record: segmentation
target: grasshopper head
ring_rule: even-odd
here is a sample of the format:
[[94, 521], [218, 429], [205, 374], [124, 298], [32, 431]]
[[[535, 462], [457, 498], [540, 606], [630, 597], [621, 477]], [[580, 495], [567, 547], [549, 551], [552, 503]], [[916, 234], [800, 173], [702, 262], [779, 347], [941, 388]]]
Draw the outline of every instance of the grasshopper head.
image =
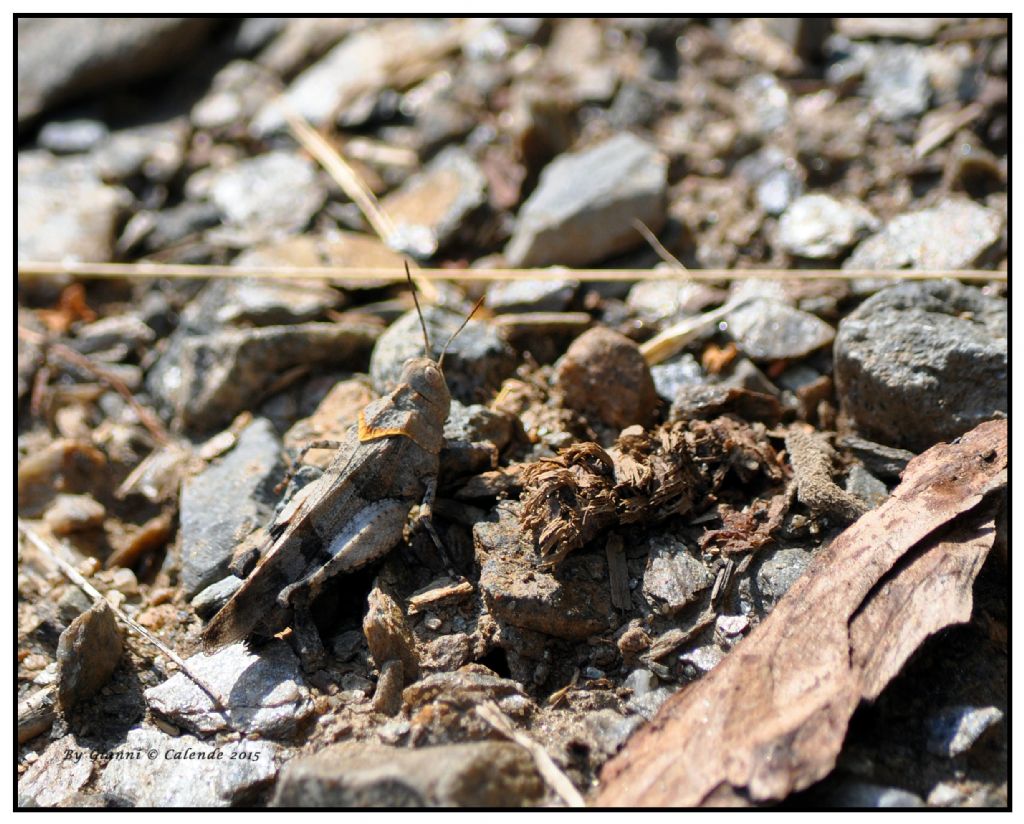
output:
[[451, 396], [442, 372], [438, 364], [429, 358], [424, 357], [410, 359], [405, 365], [399, 383], [405, 383], [430, 404], [448, 411], [450, 407]]

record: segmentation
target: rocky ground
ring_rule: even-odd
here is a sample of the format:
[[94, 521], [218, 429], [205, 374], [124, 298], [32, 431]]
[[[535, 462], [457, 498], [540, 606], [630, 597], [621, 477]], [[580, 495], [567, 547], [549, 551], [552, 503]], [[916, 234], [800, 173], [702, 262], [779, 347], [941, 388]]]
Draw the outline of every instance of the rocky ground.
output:
[[[20, 541], [18, 560], [19, 806], [562, 805], [598, 789], [601, 768], [667, 699], [710, 671], [765, 618], [816, 556], [853, 520], [886, 501], [911, 457], [1007, 412], [1007, 22], [996, 18], [701, 20], [683, 18], [406, 20], [248, 18], [231, 22], [160, 19], [18, 21], [18, 260], [296, 266], [399, 267], [405, 259], [453, 271], [420, 297], [435, 353], [480, 296], [484, 305], [453, 342], [443, 364], [453, 398], [434, 520], [444, 551], [413, 521], [387, 558], [335, 581], [313, 607], [327, 663], [304, 670], [288, 636], [202, 653], [198, 633], [240, 584], [228, 564], [330, 460], [330, 451], [312, 450], [286, 490], [275, 489], [306, 442], [342, 437], [366, 404], [392, 390], [405, 361], [422, 353], [422, 336], [406, 284], [246, 278], [75, 280], [64, 274], [18, 278], [18, 513], [38, 541]], [[972, 620], [932, 636], [876, 701], [857, 710], [833, 774], [781, 803], [792, 806], [1003, 806], [1007, 804], [1007, 546], [999, 540], [975, 584]], [[993, 270], [991, 281], [841, 279], [697, 281], [678, 277], [679, 264], [694, 269]], [[296, 139], [288, 120], [295, 112], [332, 141], [392, 224], [387, 238]], [[467, 269], [555, 266], [662, 270], [665, 276], [629, 282], [469, 280]], [[52, 547], [114, 605], [162, 640], [227, 701], [222, 713], [180, 669], [73, 582], [39, 543]], [[567, 791], [521, 741], [539, 742]]]

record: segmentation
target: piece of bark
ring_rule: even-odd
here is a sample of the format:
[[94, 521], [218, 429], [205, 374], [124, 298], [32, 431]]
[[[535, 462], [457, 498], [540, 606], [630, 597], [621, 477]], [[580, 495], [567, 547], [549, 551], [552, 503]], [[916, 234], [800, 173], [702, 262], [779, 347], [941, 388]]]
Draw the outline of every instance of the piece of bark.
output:
[[990, 505], [978, 506], [988, 494], [1005, 486], [1007, 474], [1007, 421], [985, 422], [953, 444], [939, 444], [909, 463], [902, 483], [884, 505], [867, 513], [835, 540], [790, 589], [768, 618], [705, 678], [673, 697], [602, 771], [602, 788], [594, 800], [598, 806], [649, 806], [744, 805], [777, 801], [824, 778], [833, 768], [851, 716], [860, 701], [874, 699], [923, 640], [941, 628], [970, 618], [972, 583], [995, 539]]
[[619, 609], [629, 609], [632, 603], [629, 585], [628, 571], [623, 546], [623, 541], [620, 535], [613, 533], [608, 536], [606, 544], [606, 552], [609, 574], [609, 585], [612, 604]]

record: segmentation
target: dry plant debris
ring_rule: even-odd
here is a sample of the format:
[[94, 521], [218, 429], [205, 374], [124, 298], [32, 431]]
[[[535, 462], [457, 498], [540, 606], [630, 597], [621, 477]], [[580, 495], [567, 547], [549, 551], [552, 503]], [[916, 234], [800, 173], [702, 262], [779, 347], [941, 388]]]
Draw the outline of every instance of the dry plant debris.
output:
[[793, 586], [771, 614], [724, 662], [704, 679], [669, 700], [652, 723], [633, 738], [602, 772], [603, 786], [594, 801], [600, 806], [648, 806], [745, 805], [776, 801], [823, 778], [833, 768], [851, 715], [861, 701], [873, 701], [925, 637], [950, 624], [968, 620], [972, 610], [972, 584], [995, 539], [991, 498], [1006, 489], [1008, 462], [1007, 423], [998, 421], [983, 424], [953, 444], [939, 444], [913, 460], [888, 503], [862, 517], [817, 558], [810, 571]]
[[545, 565], [552, 566], [611, 526], [657, 521], [668, 516], [695, 513], [714, 494], [731, 471], [744, 484], [759, 476], [776, 483], [784, 478], [784, 469], [761, 428], [724, 415], [709, 422], [670, 423], [649, 431], [637, 426], [626, 428], [614, 446], [606, 451], [593, 442], [572, 445], [555, 458], [541, 460], [524, 469], [521, 522], [533, 534]]

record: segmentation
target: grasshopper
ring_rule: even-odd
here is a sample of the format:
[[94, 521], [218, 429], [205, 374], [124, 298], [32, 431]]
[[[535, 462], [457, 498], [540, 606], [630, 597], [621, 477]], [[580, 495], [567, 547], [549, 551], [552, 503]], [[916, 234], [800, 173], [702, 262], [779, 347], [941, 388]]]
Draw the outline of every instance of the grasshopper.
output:
[[450, 410], [451, 397], [442, 370], [445, 351], [480, 306], [479, 302], [447, 341], [437, 361], [432, 360], [427, 330], [407, 265], [406, 270], [423, 331], [426, 355], [406, 361], [398, 385], [390, 394], [366, 405], [341, 443], [317, 441], [306, 446], [293, 465], [310, 448], [337, 447], [337, 453], [321, 477], [299, 490], [268, 529], [262, 544], [235, 556], [231, 571], [246, 581], [203, 630], [202, 643], [207, 650], [244, 639], [253, 633], [272, 634], [292, 625], [299, 652], [307, 669], [316, 669], [324, 653], [309, 611], [311, 602], [333, 576], [354, 571], [386, 555], [401, 539], [412, 505], [421, 502], [421, 518], [438, 547], [442, 546], [429, 518], [436, 491], [444, 424]]

